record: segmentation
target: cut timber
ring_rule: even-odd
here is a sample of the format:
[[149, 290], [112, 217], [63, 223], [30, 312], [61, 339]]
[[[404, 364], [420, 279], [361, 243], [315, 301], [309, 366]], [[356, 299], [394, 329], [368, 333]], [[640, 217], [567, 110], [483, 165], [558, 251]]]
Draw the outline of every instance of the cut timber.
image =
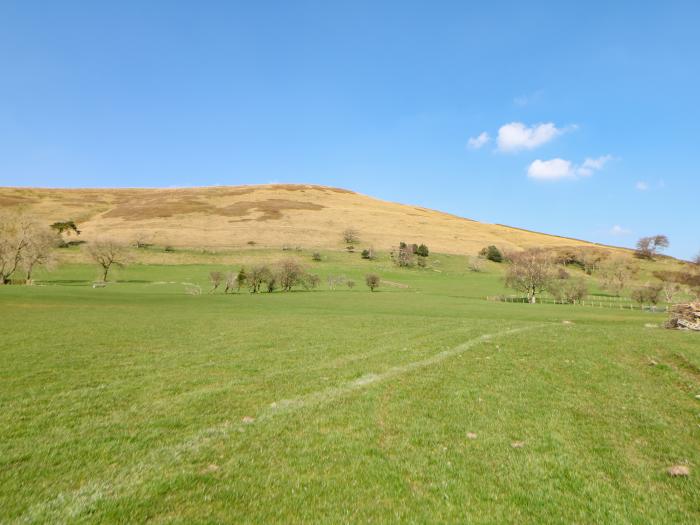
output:
[[671, 309], [669, 319], [666, 324], [666, 328], [681, 329], [687, 329], [696, 331], [700, 331], [700, 302], [695, 302], [691, 303], [681, 304], [674, 305]]

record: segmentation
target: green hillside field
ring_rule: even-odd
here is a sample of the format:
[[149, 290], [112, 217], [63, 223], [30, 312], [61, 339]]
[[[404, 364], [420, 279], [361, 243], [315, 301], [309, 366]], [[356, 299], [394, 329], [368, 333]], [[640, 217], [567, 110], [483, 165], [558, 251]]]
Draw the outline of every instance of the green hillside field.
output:
[[[544, 523], [696, 523], [700, 522], [700, 338], [698, 334], [663, 330], [664, 313], [550, 304], [528, 305], [486, 301], [485, 296], [504, 293], [499, 265], [489, 263], [481, 273], [470, 272], [463, 256], [431, 255], [428, 269], [393, 268], [386, 257], [371, 262], [347, 253], [324, 252], [322, 262], [312, 262], [309, 253], [292, 253], [322, 277], [318, 290], [264, 294], [208, 292], [208, 272], [288, 256], [279, 251], [252, 250], [218, 257], [172, 254], [178, 264], [134, 264], [115, 273], [106, 288], [92, 288], [97, 269], [83, 262], [65, 264], [52, 273], [38, 275], [37, 286], [0, 286], [0, 312], [5, 325], [0, 343], [0, 523], [354, 523], [359, 522]], [[343, 274], [357, 283], [330, 291], [325, 277]], [[364, 275], [373, 270], [385, 281], [374, 294], [364, 285]], [[674, 464], [691, 468], [688, 477], [670, 477], [665, 471]], [[187, 294], [194, 283], [202, 286], [202, 295]]]

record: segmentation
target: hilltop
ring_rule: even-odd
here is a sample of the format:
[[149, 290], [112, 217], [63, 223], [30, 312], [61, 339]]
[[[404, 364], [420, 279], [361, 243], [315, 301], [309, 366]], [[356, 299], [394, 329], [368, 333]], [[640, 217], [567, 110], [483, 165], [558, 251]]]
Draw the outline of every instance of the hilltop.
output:
[[358, 230], [361, 244], [383, 249], [396, 245], [400, 240], [428, 244], [433, 251], [452, 254], [473, 254], [489, 243], [507, 249], [531, 247], [598, 246], [584, 241], [534, 232], [504, 225], [484, 223], [425, 208], [384, 201], [348, 190], [315, 185], [272, 184], [255, 186], [181, 188], [171, 189], [68, 189], [0, 188], [0, 207], [21, 207], [49, 222], [73, 220], [79, 225], [85, 240], [107, 235], [129, 243], [138, 237], [152, 243], [182, 247], [278, 247], [284, 245], [297, 245], [305, 248], [342, 249], [341, 231], [349, 227]]

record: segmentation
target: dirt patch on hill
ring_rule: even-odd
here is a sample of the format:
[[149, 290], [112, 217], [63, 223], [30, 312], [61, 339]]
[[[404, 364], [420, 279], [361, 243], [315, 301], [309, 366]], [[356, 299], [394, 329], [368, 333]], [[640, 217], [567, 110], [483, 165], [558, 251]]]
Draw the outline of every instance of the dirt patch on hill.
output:
[[213, 206], [209, 203], [194, 198], [186, 197], [175, 200], [150, 199], [142, 202], [132, 202], [128, 204], [121, 204], [104, 214], [103, 218], [120, 218], [131, 221], [165, 218], [181, 215], [200, 213], [230, 217], [244, 217], [254, 212], [261, 212], [260, 216], [253, 219], [259, 221], [276, 220], [282, 218], [284, 211], [293, 210], [300, 210], [317, 211], [326, 207], [322, 205], [308, 202], [285, 199], [269, 199], [258, 201], [239, 201], [224, 207]]
[[316, 191], [329, 192], [345, 194], [352, 194], [356, 192], [352, 192], [354, 191], [338, 188], [321, 186], [319, 185], [306, 185], [284, 184], [275, 184], [270, 187], [275, 190], [295, 191], [316, 190]]
[[14, 195], [5, 195], [0, 197], [0, 206], [13, 206], [29, 204], [37, 202], [36, 200], [31, 198]]
[[277, 220], [283, 217], [283, 211], [294, 210], [318, 211], [326, 207], [325, 206], [309, 202], [299, 201], [284, 199], [266, 199], [268, 200], [253, 202], [238, 202], [217, 210], [214, 213], [231, 217], [244, 217], [254, 211], [263, 213], [254, 220], [260, 221]]
[[177, 215], [189, 214], [199, 212], [212, 212], [213, 208], [210, 204], [194, 199], [184, 198], [173, 201], [153, 200], [116, 205], [118, 206], [102, 215], [105, 218], [121, 218], [130, 221], [142, 220], [171, 217]]

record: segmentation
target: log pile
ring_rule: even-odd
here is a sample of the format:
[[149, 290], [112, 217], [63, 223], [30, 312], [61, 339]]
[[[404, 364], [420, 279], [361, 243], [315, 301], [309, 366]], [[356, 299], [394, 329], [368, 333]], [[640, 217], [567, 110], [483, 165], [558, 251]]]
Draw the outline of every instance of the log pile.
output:
[[679, 329], [686, 329], [700, 331], [700, 302], [692, 302], [694, 303], [678, 304], [671, 307], [669, 319], [666, 324], [666, 328]]

